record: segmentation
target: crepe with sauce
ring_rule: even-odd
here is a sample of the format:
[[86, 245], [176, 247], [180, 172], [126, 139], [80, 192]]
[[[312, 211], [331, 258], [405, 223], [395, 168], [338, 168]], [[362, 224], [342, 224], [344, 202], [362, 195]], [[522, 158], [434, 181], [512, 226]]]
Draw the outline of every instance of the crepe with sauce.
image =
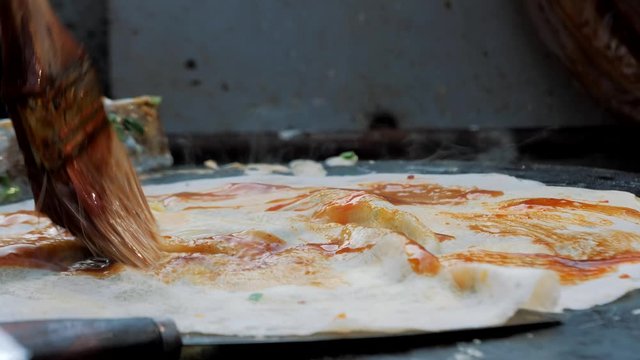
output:
[[356, 176], [303, 177], [269, 175], [197, 180], [144, 187], [161, 231], [166, 258], [146, 272], [93, 258], [76, 240], [33, 211], [31, 201], [0, 208], [0, 283], [0, 321], [50, 318], [148, 316], [173, 318], [181, 331], [231, 335], [304, 335], [329, 332], [370, 331], [395, 332], [411, 330], [435, 331], [500, 325], [521, 308], [555, 313], [566, 309], [582, 309], [614, 300], [640, 285], [640, 204], [632, 193], [546, 186], [540, 183], [496, 174], [440, 175], [376, 174]]

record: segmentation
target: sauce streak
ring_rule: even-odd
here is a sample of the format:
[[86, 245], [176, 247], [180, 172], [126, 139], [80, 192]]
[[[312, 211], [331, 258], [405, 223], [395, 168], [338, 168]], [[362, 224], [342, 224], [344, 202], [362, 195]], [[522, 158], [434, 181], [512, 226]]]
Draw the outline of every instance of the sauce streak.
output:
[[600, 204], [594, 204], [563, 199], [551, 198], [530, 198], [528, 199], [521, 199], [504, 202], [501, 206], [502, 209], [508, 209], [512, 208], [523, 207], [526, 209], [535, 209], [539, 211], [541, 208], [562, 209], [566, 209], [583, 211], [602, 214], [615, 217], [623, 218], [629, 220], [640, 220], [640, 211], [634, 209], [623, 207]]
[[431, 275], [429, 276], [437, 275], [441, 266], [440, 262], [436, 256], [432, 254], [419, 244], [412, 240], [408, 240], [405, 244], [405, 252], [407, 256], [407, 260], [415, 273], [423, 275]]
[[[306, 193], [300, 194], [296, 196], [290, 198], [278, 199], [272, 200], [267, 203], [272, 204], [276, 204], [266, 209], [266, 211], [278, 211], [289, 206], [297, 203], [308, 198], [313, 194], [319, 190], [313, 190]], [[296, 208], [295, 211], [303, 211], [308, 209], [304, 209], [300, 208]]]
[[369, 215], [373, 208], [373, 207], [368, 201], [361, 201], [369, 195], [368, 193], [360, 191], [354, 191], [354, 192], [346, 196], [333, 201], [324, 206], [313, 215], [313, 218], [318, 219], [323, 218], [339, 224], [345, 225], [354, 222], [357, 220], [367, 220], [366, 218], [362, 219], [364, 214]]
[[559, 276], [561, 283], [566, 284], [574, 284], [583, 281], [597, 278], [611, 272], [615, 271], [617, 265], [628, 263], [635, 263], [640, 262], [640, 252], [621, 254], [613, 258], [597, 260], [575, 260], [553, 255], [536, 253], [532, 254], [518, 253], [507, 253], [479, 250], [448, 254], [440, 257], [440, 260], [445, 263], [458, 262], [484, 263], [497, 265], [534, 268], [552, 270], [556, 272]]
[[619, 208], [606, 205], [582, 203], [568, 200], [540, 198], [509, 201], [499, 205], [498, 209], [482, 213], [472, 213], [446, 214], [452, 217], [466, 222], [469, 229], [478, 232], [503, 237], [523, 237], [531, 239], [533, 243], [543, 246], [555, 255], [576, 260], [611, 258], [619, 254], [640, 251], [640, 233], [607, 228], [613, 224], [609, 216], [633, 218], [635, 209]]
[[[333, 188], [335, 190], [346, 191], [353, 193], [344, 200], [340, 200], [345, 204], [354, 203], [360, 198], [365, 195], [373, 195], [381, 198], [395, 205], [452, 205], [461, 204], [467, 201], [479, 198], [494, 197], [502, 196], [504, 192], [470, 188], [446, 187], [435, 184], [422, 183], [418, 184], [386, 183], [374, 183], [370, 184], [363, 184], [363, 190]], [[330, 190], [331, 188], [317, 188], [293, 197], [273, 200], [269, 202], [277, 204], [268, 208], [267, 211], [278, 211], [308, 198], [313, 194], [322, 190]], [[308, 208], [303, 209], [295, 209], [298, 211], [307, 210]], [[408, 180], [414, 179], [410, 177], [409, 175]]]
[[356, 253], [361, 253], [374, 247], [374, 244], [367, 244], [367, 245], [359, 247], [342, 247], [335, 251], [335, 254]]
[[53, 240], [49, 239], [30, 243], [29, 242], [21, 243], [17, 242], [12, 244], [0, 247], [0, 266], [7, 267], [29, 268], [44, 269], [56, 271], [63, 271], [73, 264], [84, 259], [90, 255], [89, 251], [77, 241], [73, 240]]
[[187, 241], [170, 237], [165, 237], [165, 242], [162, 247], [163, 251], [174, 253], [223, 254], [245, 258], [255, 258], [282, 250], [286, 244], [285, 241], [274, 235], [260, 231], [246, 231], [237, 233], [211, 236], [198, 238]]
[[350, 253], [361, 253], [374, 247], [376, 244], [368, 244], [363, 246], [357, 247], [350, 247], [348, 242], [342, 244], [334, 243], [310, 243], [300, 246], [302, 247], [313, 248], [321, 250], [328, 255], [336, 255]]
[[228, 194], [213, 192], [179, 192], [163, 197], [153, 197], [162, 200], [165, 206], [172, 203], [176, 201], [187, 202], [192, 201], [209, 202], [229, 200], [236, 198], [236, 195], [232, 194]]
[[374, 244], [367, 244], [363, 246], [357, 247], [351, 247], [351, 243], [350, 241], [352, 234], [350, 227], [344, 227], [341, 231], [338, 237], [331, 242], [323, 244], [309, 243], [302, 246], [313, 247], [318, 248], [329, 254], [359, 253], [363, 252], [372, 248], [376, 245]]
[[242, 207], [240, 206], [189, 206], [182, 209], [183, 210], [187, 211], [192, 210], [203, 210], [222, 209], [238, 209]]
[[181, 202], [194, 202], [198, 201], [203, 202], [210, 202], [236, 199], [240, 195], [251, 195], [268, 193], [274, 191], [284, 189], [291, 189], [291, 187], [283, 185], [278, 185], [255, 183], [234, 183], [219, 189], [208, 192], [182, 192], [165, 195], [148, 196], [148, 200], [161, 200], [166, 205], [176, 201]]
[[383, 198], [395, 205], [453, 205], [460, 204], [472, 199], [502, 196], [504, 192], [472, 188], [445, 187], [440, 185], [427, 183], [415, 184], [389, 183], [375, 183], [371, 184], [365, 184], [367, 191]]
[[450, 241], [455, 239], [455, 236], [449, 235], [448, 234], [434, 233], [435, 236], [437, 241], [442, 242]]
[[410, 239], [435, 239], [433, 232], [425, 226], [411, 213], [395, 208], [376, 203], [373, 198], [377, 196], [362, 191], [358, 191], [330, 202], [312, 215], [313, 220], [329, 221], [343, 225], [358, 225], [373, 228], [383, 229], [398, 233]]

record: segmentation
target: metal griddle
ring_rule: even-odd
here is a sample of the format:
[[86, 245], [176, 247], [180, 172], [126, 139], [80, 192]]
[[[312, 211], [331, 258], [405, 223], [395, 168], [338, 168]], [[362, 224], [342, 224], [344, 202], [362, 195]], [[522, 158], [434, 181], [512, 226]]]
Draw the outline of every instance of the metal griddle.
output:
[[[265, 357], [305, 359], [354, 359], [358, 358], [401, 359], [416, 358], [449, 359], [462, 358], [467, 359], [490, 358], [523, 360], [527, 359], [640, 358], [640, 312], [640, 291], [635, 291], [612, 303], [582, 311], [571, 311], [560, 314], [544, 314], [520, 310], [507, 324], [489, 328], [442, 332], [415, 332], [395, 334], [367, 333], [333, 334], [321, 334], [305, 337], [278, 337], [256, 338], [223, 336], [204, 334], [179, 334], [183, 345], [181, 359], [226, 358], [237, 358], [244, 355]], [[640, 178], [631, 173], [593, 168], [526, 164], [514, 166], [469, 162], [379, 161], [360, 163], [356, 166], [329, 168], [329, 175], [353, 175], [375, 173], [451, 174], [470, 173], [500, 173], [543, 182], [549, 185], [571, 186], [595, 189], [620, 190], [640, 194]], [[214, 171], [184, 167], [156, 173], [143, 178], [143, 184], [159, 184], [180, 181], [241, 175], [241, 171], [231, 168]], [[127, 327], [138, 326], [139, 330], [128, 332], [128, 339], [138, 336], [147, 343], [132, 349], [135, 355], [150, 349], [162, 352], [162, 346], [157, 341], [158, 335], [152, 323], [133, 322]], [[128, 326], [121, 321], [106, 326]], [[125, 347], [118, 350], [124, 353], [129, 349]], [[105, 331], [103, 326], [100, 330], [104, 336]]]

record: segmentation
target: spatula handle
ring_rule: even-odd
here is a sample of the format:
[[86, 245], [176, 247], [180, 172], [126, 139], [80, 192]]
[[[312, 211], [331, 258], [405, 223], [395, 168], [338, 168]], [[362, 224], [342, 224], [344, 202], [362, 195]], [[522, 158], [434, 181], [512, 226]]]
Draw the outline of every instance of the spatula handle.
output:
[[30, 321], [6, 323], [0, 323], [0, 328], [10, 335], [20, 345], [25, 348], [30, 355], [29, 359], [116, 359], [120, 358], [161, 359], [178, 359], [182, 345], [180, 335], [174, 323], [169, 320], [156, 320], [149, 318], [125, 318], [123, 319], [70, 319]]

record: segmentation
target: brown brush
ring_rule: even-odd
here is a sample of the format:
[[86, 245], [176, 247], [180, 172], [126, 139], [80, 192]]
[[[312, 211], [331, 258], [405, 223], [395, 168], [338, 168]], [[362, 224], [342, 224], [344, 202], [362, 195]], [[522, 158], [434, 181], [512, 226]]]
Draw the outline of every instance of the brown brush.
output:
[[37, 209], [50, 217], [53, 222], [67, 229], [81, 240], [97, 256], [102, 256], [133, 266], [147, 266], [160, 259], [159, 238], [155, 222], [125, 149], [109, 124], [103, 105], [101, 87], [88, 57], [80, 45], [60, 22], [46, 0], [0, 0], [0, 24], [3, 54], [2, 97], [7, 106], [26, 165]]

